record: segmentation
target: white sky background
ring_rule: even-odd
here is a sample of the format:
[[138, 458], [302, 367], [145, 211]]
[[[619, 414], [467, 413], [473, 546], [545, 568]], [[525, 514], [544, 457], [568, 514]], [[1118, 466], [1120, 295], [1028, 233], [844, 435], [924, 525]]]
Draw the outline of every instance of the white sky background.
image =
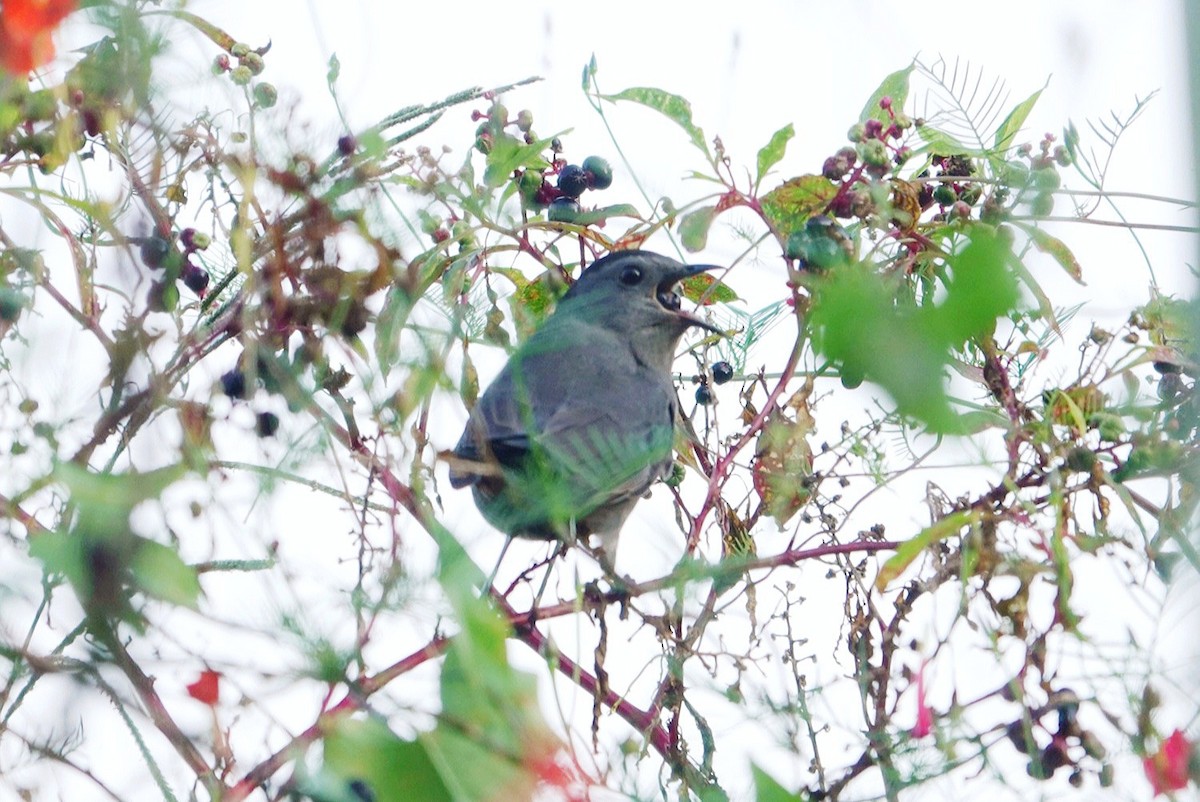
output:
[[[661, 87], [691, 100], [694, 120], [710, 138], [719, 134], [734, 162], [749, 165], [772, 132], [791, 121], [797, 133], [776, 173], [781, 177], [819, 171], [822, 160], [846, 143], [845, 132], [882, 78], [919, 55], [926, 61], [961, 58], [1008, 85], [1010, 106], [1050, 81], [1027, 125], [1029, 142], [1073, 119], [1089, 141], [1085, 120], [1132, 110], [1135, 97], [1161, 91], [1121, 143], [1111, 173], [1110, 188], [1184, 198], [1194, 195], [1182, 15], [1176, 2], [836, 2], [652, 3], [615, 2], [406, 3], [383, 0], [249, 0], [202, 0], [187, 7], [253, 46], [273, 41], [263, 78], [279, 87], [282, 107], [295, 101], [297, 120], [312, 123], [311, 138], [331, 145], [340, 131], [324, 81], [330, 54], [341, 61], [340, 99], [353, 128], [365, 127], [404, 105], [431, 102], [470, 86], [504, 84], [538, 74], [546, 80], [505, 97], [509, 110], [531, 108], [538, 134], [573, 127], [565, 142], [572, 161], [593, 153], [608, 156], [617, 168], [617, 183], [595, 203], [640, 202], [600, 122], [580, 91], [581, 69], [595, 53], [602, 88], [613, 92], [634, 85]], [[679, 129], [650, 112], [628, 104], [608, 111], [621, 146], [652, 197], [669, 194], [678, 204], [709, 190], [679, 180], [687, 171], [704, 166]], [[1146, 267], [1127, 232], [1074, 225], [1056, 230], [1080, 256], [1097, 312], [1124, 318], [1131, 307], [1146, 300]], [[1194, 260], [1195, 242], [1187, 235], [1146, 233], [1144, 241], [1164, 292], [1191, 293], [1192, 282], [1183, 265]], [[1160, 205], [1125, 203], [1122, 208], [1134, 222], [1189, 224], [1193, 218]], [[435, 147], [446, 137], [462, 143], [470, 106], [451, 111], [422, 140]], [[719, 262], [740, 254], [741, 246], [715, 232], [702, 261]], [[914, 502], [912, 510], [897, 508], [893, 520], [913, 528], [888, 533], [901, 538], [928, 522], [924, 506]], [[178, 42], [185, 64], [208, 64], [214, 50], [206, 43]], [[1181, 602], [1163, 625], [1194, 629], [1195, 602]], [[1038, 275], [1055, 299], [1068, 284], [1047, 269]], [[752, 297], [749, 267], [728, 277], [733, 288]], [[771, 767], [774, 774], [793, 788], [789, 766]], [[1087, 188], [1064, 170], [1066, 188]], [[1060, 198], [1056, 214], [1069, 214], [1070, 205]]]
[[[1193, 195], [1183, 18], [1176, 2], [999, 3], [893, 2], [626, 2], [400, 3], [364, 0], [232, 3], [212, 0], [191, 7], [253, 45], [273, 40], [265, 78], [300, 96], [299, 116], [314, 119], [331, 108], [324, 85], [327, 58], [335, 52], [341, 62], [340, 97], [353, 127], [364, 126], [405, 105], [428, 102], [473, 85], [495, 86], [538, 74], [546, 80], [505, 97], [511, 112], [530, 107], [540, 134], [572, 126], [566, 142], [572, 162], [597, 152], [617, 164], [617, 183], [597, 203], [639, 202], [601, 124], [580, 91], [580, 71], [594, 53], [605, 92], [638, 85], [658, 86], [691, 100], [694, 120], [710, 138], [719, 134], [734, 161], [749, 165], [774, 130], [791, 121], [798, 131], [776, 173], [781, 177], [818, 171], [823, 159], [845, 143], [845, 132], [881, 79], [919, 54], [925, 61], [959, 58], [1006, 82], [1012, 105], [1050, 81], [1028, 122], [1028, 142], [1075, 120], [1087, 142], [1094, 142], [1084, 120], [1130, 112], [1137, 97], [1160, 91], [1139, 122], [1127, 132], [1112, 166], [1109, 188], [1185, 198]], [[677, 128], [652, 113], [629, 105], [609, 111], [620, 143], [653, 199], [666, 193], [681, 203], [708, 190], [679, 178], [704, 165]], [[1081, 257], [1095, 312], [1123, 320], [1132, 306], [1147, 300], [1147, 270], [1128, 232], [1073, 225], [1056, 230]], [[1146, 233], [1143, 237], [1163, 290], [1189, 294], [1193, 283], [1183, 265], [1193, 259], [1195, 242], [1187, 235]], [[1193, 218], [1163, 205], [1126, 203], [1121, 207], [1134, 222], [1189, 224]], [[1181, 601], [1163, 623], [1167, 641], [1177, 626], [1194, 633], [1196, 602]], [[893, 497], [894, 521], [917, 529], [926, 522], [924, 505]], [[460, 142], [465, 111], [452, 111], [423, 140], [436, 148], [444, 131]], [[1038, 274], [1052, 298], [1071, 299], [1077, 290], [1051, 267]], [[731, 259], [742, 247], [714, 233], [703, 261]], [[744, 271], [728, 279], [738, 291], [752, 296]], [[792, 767], [772, 764], [771, 769], [792, 787]], [[1126, 763], [1121, 787], [1141, 789]], [[1086, 189], [1081, 180], [1065, 171], [1067, 188]], [[1055, 213], [1070, 214], [1070, 205], [1060, 197]]]
[[[335, 52], [342, 66], [338, 92], [352, 128], [361, 128], [408, 104], [431, 102], [469, 86], [504, 84], [538, 74], [546, 80], [505, 97], [511, 112], [530, 107], [539, 134], [573, 127], [565, 139], [571, 161], [598, 152], [617, 165], [617, 184], [592, 202], [640, 201], [602, 126], [580, 91], [580, 71], [595, 53], [602, 88], [612, 92], [637, 84], [660, 87], [690, 99], [695, 121], [709, 137], [720, 135], [734, 161], [749, 165], [774, 130], [791, 121], [798, 131], [776, 173], [781, 177], [817, 171], [823, 159], [845, 143], [845, 133], [882, 77], [919, 55], [926, 61], [960, 58], [1007, 84], [1012, 105], [1050, 81], [1028, 122], [1029, 142], [1073, 119], [1091, 142], [1084, 120], [1130, 112], [1136, 98], [1160, 90], [1141, 120], [1127, 132], [1113, 164], [1109, 188], [1186, 198], [1193, 194], [1182, 17], [1176, 2], [994, 3], [859, 2], [631, 3], [516, 2], [502, 5], [464, 2], [402, 3], [368, 0], [240, 2], [214, 0], [189, 7], [253, 46], [273, 41], [263, 78], [279, 86], [283, 106], [296, 99], [298, 120], [312, 120], [312, 136], [340, 134], [325, 85], [328, 58]], [[629, 105], [608, 111], [621, 145], [652, 199], [667, 193], [679, 204], [709, 189], [679, 180], [690, 170], [704, 167], [680, 130], [651, 112]], [[1083, 262], [1095, 311], [1122, 320], [1133, 305], [1146, 301], [1147, 273], [1128, 232], [1073, 225], [1059, 231]], [[1190, 292], [1191, 281], [1182, 265], [1193, 258], [1194, 242], [1186, 235], [1146, 233], [1144, 240], [1164, 291]], [[892, 497], [892, 522], [912, 529], [888, 532], [902, 538], [927, 523], [927, 511], [913, 497]], [[422, 140], [435, 148], [448, 138], [461, 143], [469, 107], [451, 111]], [[1134, 221], [1188, 224], [1192, 218], [1158, 204], [1123, 204], [1123, 209]], [[640, 567], [639, 551], [667, 570], [673, 549], [659, 545], [633, 551], [627, 543], [622, 560], [625, 571]], [[729, 260], [741, 252], [741, 245], [714, 232], [703, 261]], [[1053, 298], [1072, 299], [1077, 289], [1051, 268], [1037, 274]], [[739, 292], [753, 297], [750, 265], [728, 279]], [[794, 788], [794, 767], [774, 764], [771, 771]], [[1185, 602], [1177, 607], [1183, 627], [1196, 606]], [[499, 538], [484, 530], [480, 543], [498, 544]], [[1069, 215], [1071, 206], [1060, 198], [1056, 212]], [[1087, 188], [1067, 174], [1066, 187]], [[456, 508], [468, 506], [465, 498], [447, 500]], [[570, 631], [558, 633], [569, 653]], [[722, 779], [738, 786], [727, 765]]]

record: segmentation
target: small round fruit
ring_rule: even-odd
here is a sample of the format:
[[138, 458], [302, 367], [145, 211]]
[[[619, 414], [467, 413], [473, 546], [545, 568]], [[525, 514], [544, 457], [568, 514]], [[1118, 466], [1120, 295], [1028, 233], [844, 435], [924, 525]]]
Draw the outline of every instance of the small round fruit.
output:
[[353, 135], [347, 134], [338, 138], [337, 143], [337, 149], [340, 154], [345, 156], [349, 156], [354, 154], [358, 147], [357, 139]]
[[230, 71], [230, 78], [235, 84], [243, 86], [248, 85], [253, 78], [253, 74], [250, 68], [243, 65], [239, 65]]
[[789, 237], [785, 246], [785, 254], [786, 258], [794, 260], [806, 260], [808, 257], [808, 249], [811, 238], [810, 234], [804, 230], [793, 232]]
[[806, 251], [806, 259], [814, 268], [826, 269], [834, 267], [846, 261], [847, 255], [841, 244], [829, 236], [814, 236], [809, 241]]
[[847, 389], [855, 389], [861, 385], [865, 377], [862, 371], [857, 366], [853, 367], [847, 365], [842, 367], [840, 378], [842, 385]]
[[609, 188], [613, 180], [613, 171], [609, 162], [601, 157], [592, 155], [586, 158], [582, 165], [583, 171], [590, 175], [590, 185], [592, 189], [603, 190]]
[[180, 295], [178, 287], [174, 281], [166, 282], [152, 282], [147, 294], [147, 302], [149, 311], [156, 312], [173, 312], [177, 305]]
[[527, 134], [532, 128], [533, 120], [533, 115], [531, 111], [527, 109], [524, 109], [518, 112], [516, 123], [519, 130]]
[[266, 82], [256, 84], [253, 91], [256, 103], [259, 107], [264, 109], [273, 107], [276, 103], [278, 99], [278, 92], [276, 88], [273, 84]]
[[943, 184], [936, 187], [933, 191], [933, 200], [941, 206], [951, 206], [958, 200], [958, 196], [955, 190], [951, 186]]
[[258, 53], [254, 51], [250, 51], [239, 58], [239, 65], [247, 67], [255, 75], [260, 74], [266, 66], [263, 57]]
[[710, 405], [715, 401], [715, 397], [710, 387], [706, 384], [700, 384], [695, 391], [695, 399], [698, 404], [703, 405]]
[[714, 383], [718, 385], [722, 385], [728, 382], [733, 378], [734, 372], [732, 365], [726, 361], [719, 361], [710, 365]]
[[246, 392], [246, 384], [245, 375], [241, 370], [233, 369], [220, 376], [222, 390], [225, 395], [233, 399], [244, 399]]
[[558, 188], [562, 193], [571, 198], [578, 198], [589, 185], [588, 179], [582, 167], [568, 163], [559, 174], [557, 184]]
[[11, 323], [17, 319], [26, 304], [25, 298], [19, 291], [7, 286], [0, 286], [0, 321]]
[[582, 208], [578, 201], [573, 198], [567, 197], [560, 197], [553, 200], [549, 205], [547, 215], [549, 220], [553, 222], [561, 222], [570, 223], [575, 221], [582, 213]]
[[1054, 196], [1048, 192], [1036, 195], [1031, 202], [1031, 211], [1034, 216], [1043, 217], [1051, 214], [1054, 207]]
[[142, 241], [140, 248], [140, 258], [146, 266], [152, 269], [162, 268], [171, 248], [170, 243], [164, 238], [157, 236], [153, 236]]
[[271, 437], [277, 432], [280, 422], [278, 416], [271, 412], [262, 412], [257, 415], [256, 422], [256, 432], [259, 437]]
[[203, 296], [209, 283], [210, 279], [209, 273], [204, 269], [189, 263], [185, 267], [182, 274], [182, 279], [185, 285], [193, 292], [199, 296]]

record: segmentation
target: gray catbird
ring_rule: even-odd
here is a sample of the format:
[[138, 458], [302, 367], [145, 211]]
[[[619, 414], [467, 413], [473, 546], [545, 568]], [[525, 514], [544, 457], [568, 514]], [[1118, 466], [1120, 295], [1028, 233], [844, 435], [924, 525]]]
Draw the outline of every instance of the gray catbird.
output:
[[614, 562], [618, 531], [636, 503], [655, 481], [671, 473], [676, 398], [670, 372], [679, 339], [692, 325], [720, 333], [718, 328], [681, 310], [678, 281], [714, 267], [709, 265], [687, 265], [650, 252], [626, 251], [607, 255], [585, 269], [546, 322], [519, 348], [479, 400], [454, 451], [449, 480], [456, 489], [471, 485], [476, 506], [490, 523], [511, 536], [563, 540], [597, 534], [609, 568]]

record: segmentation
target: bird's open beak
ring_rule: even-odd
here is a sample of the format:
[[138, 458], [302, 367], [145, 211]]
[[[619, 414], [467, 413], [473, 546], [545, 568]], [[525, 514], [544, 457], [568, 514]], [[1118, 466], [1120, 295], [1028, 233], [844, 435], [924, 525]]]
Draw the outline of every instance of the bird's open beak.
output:
[[681, 269], [670, 274], [656, 288], [656, 298], [662, 306], [688, 321], [690, 325], [696, 326], [717, 334], [724, 334], [724, 330], [693, 314], [682, 311], [682, 298], [679, 285], [682, 280], [706, 271], [718, 269], [718, 265], [683, 265]]

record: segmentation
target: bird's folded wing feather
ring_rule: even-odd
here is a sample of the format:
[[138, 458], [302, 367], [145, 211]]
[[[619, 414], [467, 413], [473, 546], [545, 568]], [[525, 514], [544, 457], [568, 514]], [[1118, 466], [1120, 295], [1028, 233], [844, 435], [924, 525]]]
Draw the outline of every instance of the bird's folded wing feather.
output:
[[[550, 348], [535, 335], [522, 355], [509, 364], [481, 398], [454, 452], [464, 462], [482, 462], [491, 458], [506, 468], [519, 469], [535, 450], [545, 455], [555, 468], [567, 474], [583, 496], [597, 491], [607, 496], [640, 495], [669, 468], [673, 420], [673, 392], [663, 379], [635, 362], [625, 349], [596, 341]], [[451, 469], [451, 483], [458, 488], [477, 482], [483, 473], [472, 473], [467, 465]], [[596, 354], [607, 350], [602, 365], [595, 364]]]

